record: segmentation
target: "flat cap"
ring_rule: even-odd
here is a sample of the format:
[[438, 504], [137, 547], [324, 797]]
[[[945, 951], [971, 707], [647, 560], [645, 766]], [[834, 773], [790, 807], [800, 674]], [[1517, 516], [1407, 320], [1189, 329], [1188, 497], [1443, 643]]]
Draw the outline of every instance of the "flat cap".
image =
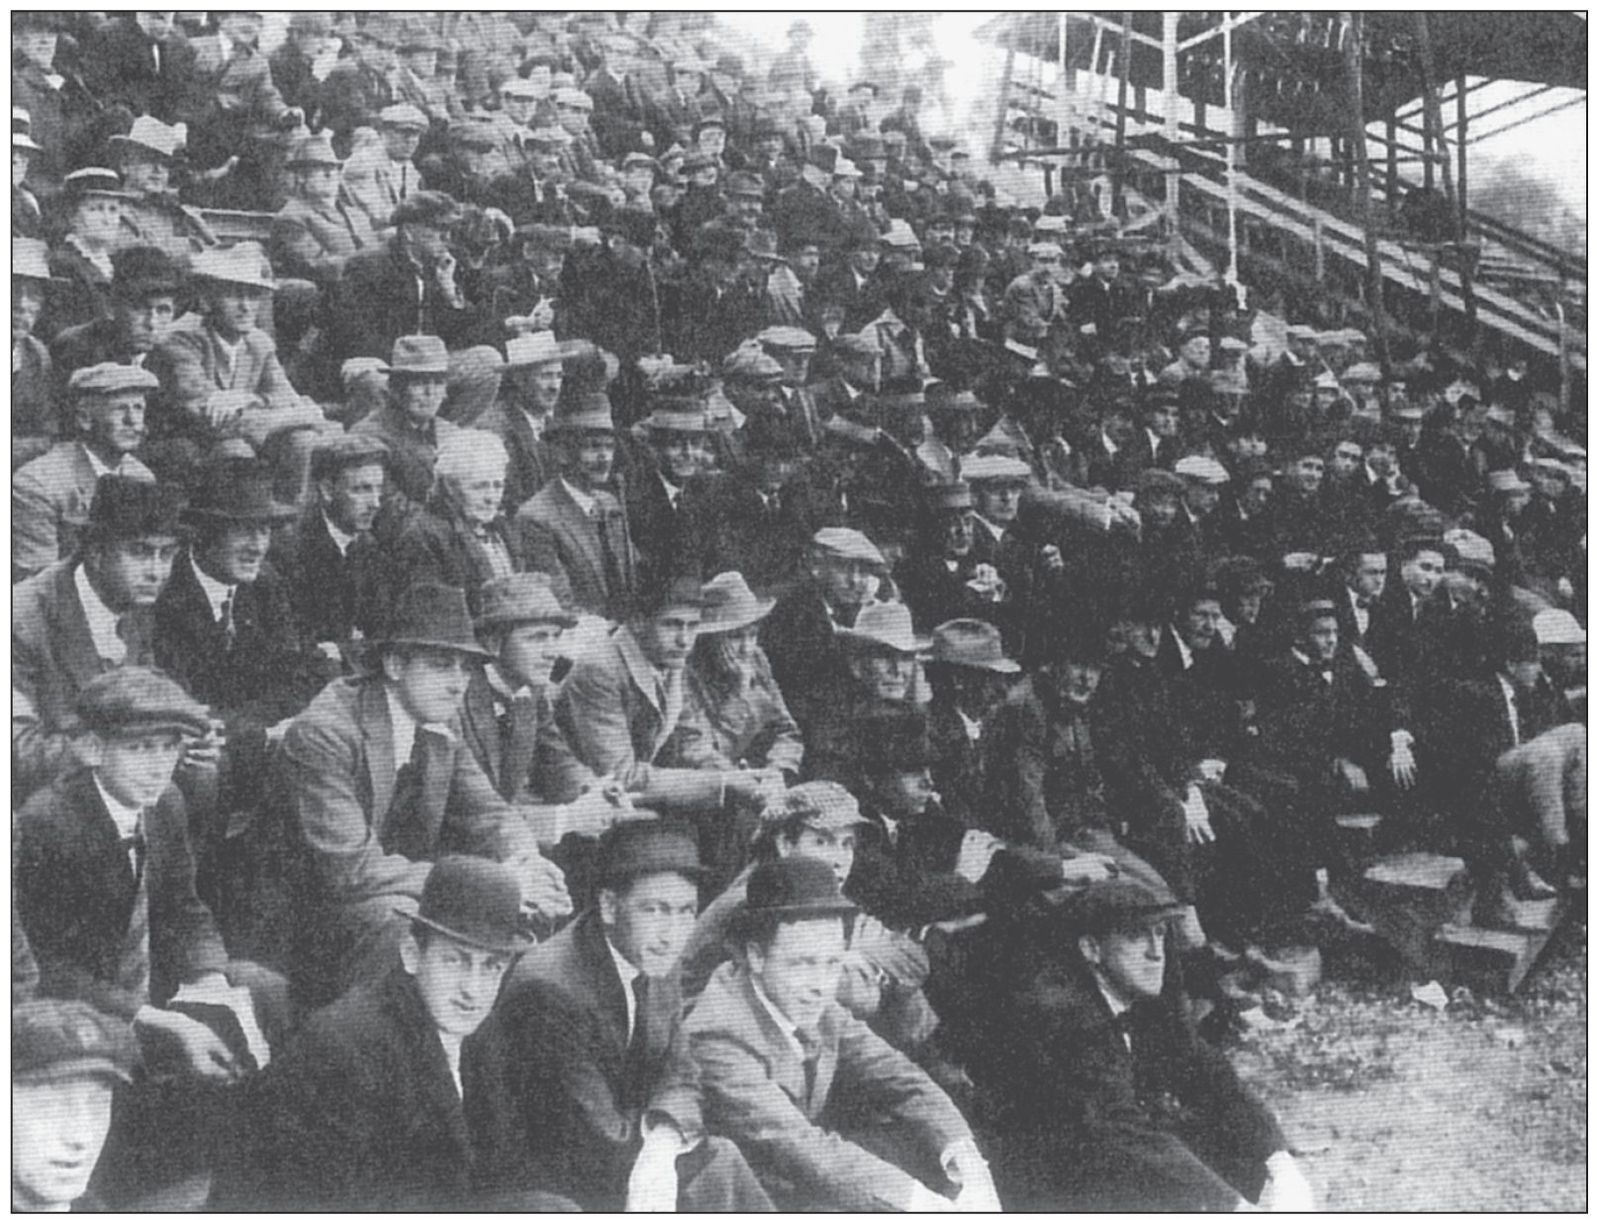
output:
[[801, 327], [786, 325], [773, 325], [765, 328], [756, 335], [758, 342], [767, 347], [798, 351], [815, 349], [817, 345], [816, 337], [812, 332]]
[[886, 561], [881, 552], [866, 535], [855, 529], [844, 527], [826, 527], [817, 531], [813, 537], [812, 542], [815, 548], [834, 557], [871, 563], [885, 567]]
[[130, 734], [170, 732], [201, 736], [210, 730], [210, 718], [208, 709], [188, 695], [175, 681], [156, 671], [136, 666], [123, 666], [99, 675], [84, 687], [77, 700], [77, 711], [86, 728], [99, 733]]
[[74, 370], [70, 377], [68, 388], [73, 397], [101, 395], [106, 396], [132, 391], [146, 391], [158, 388], [160, 383], [154, 374], [140, 367], [108, 362]]
[[781, 363], [755, 345], [746, 345], [734, 350], [722, 364], [722, 374], [726, 381], [740, 383], [775, 383], [783, 377], [784, 373]]
[[364, 433], [340, 433], [318, 444], [312, 452], [310, 466], [311, 477], [315, 480], [332, 478], [345, 469], [366, 465], [377, 464], [387, 465], [389, 457], [388, 447], [380, 438]]
[[44, 1083], [88, 1076], [129, 1083], [140, 1053], [128, 1022], [101, 1012], [81, 1000], [31, 999], [12, 1006], [11, 1067], [13, 1080], [20, 1083]]
[[454, 221], [458, 213], [458, 206], [452, 197], [444, 192], [425, 190], [412, 194], [398, 205], [392, 214], [391, 223], [396, 226], [415, 224], [436, 227], [446, 227]]
[[761, 815], [761, 831], [767, 833], [807, 826], [830, 830], [843, 830], [866, 821], [857, 799], [840, 784], [832, 781], [820, 780], [799, 784], [787, 790], [781, 799], [768, 805]]
[[578, 619], [561, 605], [554, 593], [546, 575], [542, 573], [524, 572], [495, 578], [485, 583], [481, 590], [481, 609], [475, 622], [478, 628], [534, 622], [556, 623], [568, 628], [576, 625]]
[[425, 114], [417, 107], [408, 103], [396, 103], [383, 108], [379, 113], [378, 117], [380, 125], [397, 128], [411, 128], [424, 131], [430, 124]]
[[1157, 468], [1147, 468], [1139, 474], [1135, 488], [1136, 500], [1141, 501], [1146, 497], [1167, 494], [1179, 497], [1185, 489], [1181, 478], [1174, 473]]
[[1230, 475], [1224, 466], [1213, 458], [1201, 455], [1190, 455], [1179, 460], [1175, 465], [1174, 473], [1180, 476], [1193, 479], [1201, 483], [1212, 485], [1220, 485], [1230, 481]]
[[1029, 482], [1033, 474], [1031, 467], [1021, 459], [998, 454], [979, 454], [965, 459], [961, 464], [960, 475], [968, 483], [1001, 481], [1010, 482]]
[[1090, 884], [1078, 893], [1070, 896], [1058, 907], [1057, 922], [1079, 934], [1097, 934], [1120, 931], [1135, 931], [1156, 926], [1180, 912], [1181, 904], [1169, 890], [1127, 877], [1117, 877]]
[[1582, 644], [1586, 642], [1586, 633], [1574, 615], [1565, 610], [1553, 608], [1541, 611], [1534, 616], [1532, 626], [1538, 645], [1565, 645]]

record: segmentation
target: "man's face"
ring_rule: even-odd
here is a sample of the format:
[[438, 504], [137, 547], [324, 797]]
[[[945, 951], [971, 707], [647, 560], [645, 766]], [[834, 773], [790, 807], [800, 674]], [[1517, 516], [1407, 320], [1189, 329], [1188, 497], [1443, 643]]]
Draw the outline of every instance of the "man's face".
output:
[[1098, 664], [1080, 660], [1067, 660], [1060, 665], [1057, 672], [1060, 692], [1066, 700], [1075, 705], [1084, 707], [1090, 702], [1095, 694], [1102, 676], [1102, 667]]
[[708, 452], [704, 434], [670, 430], [653, 433], [652, 445], [661, 469], [672, 482], [681, 486], [705, 468]]
[[869, 561], [828, 556], [821, 559], [815, 570], [826, 601], [834, 607], [857, 608], [874, 600], [880, 587], [881, 577], [877, 567]]
[[477, 467], [447, 481], [451, 495], [464, 518], [472, 524], [486, 525], [499, 516], [503, 506], [505, 490], [505, 469], [495, 464]]
[[1218, 600], [1206, 598], [1192, 603], [1183, 618], [1182, 634], [1189, 647], [1196, 651], [1207, 650], [1218, 636], [1223, 614]]
[[768, 353], [781, 365], [783, 372], [783, 384], [792, 387], [801, 386], [807, 381], [813, 352], [809, 350], [778, 347], [767, 348]]
[[1173, 405], [1164, 405], [1151, 409], [1146, 416], [1146, 426], [1155, 436], [1164, 439], [1174, 438], [1178, 434], [1180, 419], [1179, 407]]
[[1117, 994], [1127, 1001], [1156, 999], [1162, 992], [1165, 972], [1165, 947], [1163, 925], [1142, 930], [1114, 931], [1081, 938], [1080, 945], [1083, 955], [1100, 970]]
[[29, 29], [13, 32], [13, 45], [17, 52], [29, 63], [47, 71], [52, 67], [57, 44], [57, 34], [53, 31]]
[[1030, 257], [1032, 269], [1038, 276], [1053, 279], [1059, 279], [1062, 273], [1062, 255], [1057, 251], [1033, 253]]
[[491, 1011], [504, 975], [512, 963], [509, 955], [479, 949], [440, 933], [417, 930], [401, 944], [405, 967], [412, 976], [433, 1027], [454, 1038], [464, 1038], [475, 1032]]
[[[623, 185], [627, 195], [642, 198], [648, 196], [655, 181], [654, 170], [648, 164], [639, 164], [626, 169], [623, 174]], [[534, 175], [541, 177], [547, 176], [548, 170], [534, 163]]]
[[952, 222], [945, 220], [933, 221], [927, 226], [925, 234], [925, 242], [927, 246], [948, 244], [952, 242], [954, 230]]
[[698, 610], [688, 607], [670, 607], [644, 621], [636, 630], [638, 641], [648, 659], [656, 668], [672, 670], [683, 668], [697, 638], [701, 616]]
[[231, 522], [220, 526], [214, 537], [201, 547], [198, 558], [203, 568], [217, 579], [227, 583], [247, 583], [258, 579], [270, 543], [271, 527], [267, 522]]
[[1533, 467], [1531, 474], [1532, 485], [1537, 494], [1547, 501], [1560, 501], [1566, 492], [1567, 482], [1562, 472], [1542, 467]]
[[570, 445], [572, 471], [578, 484], [588, 490], [596, 490], [605, 486], [610, 480], [615, 457], [616, 443], [614, 436], [606, 433], [594, 431], [580, 433]]
[[74, 214], [73, 231], [86, 241], [95, 244], [114, 247], [119, 237], [123, 212], [121, 200], [115, 197], [94, 195], [85, 198], [78, 204]]
[[[1539, 660], [1536, 665], [1537, 671], [1545, 672], [1553, 683], [1562, 689], [1586, 685], [1587, 657], [1587, 647], [1585, 642], [1567, 644], [1549, 644], [1541, 646]], [[1535, 681], [1534, 677], [1528, 685], [1533, 686]]]
[[83, 1075], [64, 1080], [12, 1082], [12, 1114], [26, 1118], [12, 1123], [12, 1171], [14, 1204], [25, 1203], [28, 1210], [61, 1210], [87, 1193], [89, 1181], [109, 1132], [114, 1086], [109, 1078]]
[[382, 662], [384, 671], [406, 711], [420, 723], [450, 723], [459, 712], [474, 663], [467, 654], [448, 649], [416, 648], [402, 652], [394, 651], [385, 654]]
[[584, 108], [556, 102], [557, 117], [561, 127], [570, 134], [574, 136], [579, 136], [587, 129], [588, 121], [588, 113]]
[[386, 73], [394, 67], [396, 52], [394, 48], [370, 39], [363, 39], [358, 42], [360, 59], [365, 66], [377, 73]]
[[298, 170], [299, 189], [303, 197], [318, 204], [329, 204], [337, 198], [342, 177], [341, 167], [325, 165], [305, 165]]
[[859, 655], [851, 659], [851, 667], [856, 677], [875, 699], [890, 702], [903, 702], [908, 698], [910, 685], [915, 671], [915, 656], [883, 649]]
[[848, 255], [851, 268], [862, 277], [872, 275], [877, 270], [881, 260], [881, 246], [874, 244], [855, 247]]
[[498, 650], [498, 665], [514, 686], [525, 685], [538, 689], [547, 686], [560, 653], [560, 642], [564, 633], [560, 624], [548, 622], [530, 622], [515, 625], [504, 634]]
[[88, 434], [90, 442], [103, 453], [116, 454], [130, 453], [137, 449], [146, 434], [144, 391], [134, 389], [108, 395], [95, 395], [85, 398], [76, 409], [79, 427]]
[[518, 94], [504, 98], [503, 105], [505, 112], [514, 124], [521, 127], [526, 127], [530, 122], [538, 104], [536, 99]]
[[235, 339], [251, 333], [258, 324], [260, 311], [266, 295], [241, 286], [230, 286], [214, 294], [212, 298], [212, 321], [218, 331], [230, 339]]
[[1333, 451], [1328, 473], [1334, 481], [1341, 482], [1350, 479], [1358, 469], [1364, 455], [1361, 446], [1352, 442], [1339, 442]]
[[916, 818], [923, 814], [937, 793], [928, 767], [915, 769], [893, 771], [884, 776], [877, 794], [881, 804], [881, 810], [886, 816], [895, 820]]
[[548, 415], [554, 408], [563, 385], [563, 365], [557, 361], [511, 370], [512, 383], [517, 392], [517, 402], [522, 409], [534, 415], [541, 416]]
[[726, 134], [724, 130], [718, 127], [712, 126], [702, 129], [697, 139], [697, 149], [702, 152], [712, 157], [719, 157], [724, 149], [726, 141]]
[[818, 918], [780, 924], [766, 947], [751, 944], [748, 949], [748, 971], [774, 1006], [799, 1029], [815, 1031], [828, 1005], [834, 1002], [847, 946], [844, 922], [841, 918]]
[[1202, 518], [1208, 516], [1218, 504], [1220, 492], [1218, 485], [1194, 480], [1188, 480], [1184, 494], [1185, 503], [1195, 517]]
[[443, 405], [447, 390], [447, 381], [445, 377], [398, 375], [390, 373], [390, 391], [400, 412], [410, 423], [420, 426], [434, 419]]
[[1428, 600], [1438, 587], [1445, 569], [1445, 559], [1441, 551], [1421, 550], [1402, 563], [1400, 574], [1405, 586], [1414, 599], [1422, 602]]
[[820, 267], [820, 256], [819, 247], [812, 245], [805, 245], [791, 251], [788, 255], [789, 266], [800, 281], [805, 284], [812, 282]]
[[132, 352], [149, 353], [166, 338], [176, 318], [175, 298], [168, 295], [151, 295], [138, 299], [117, 298], [114, 308], [118, 326]]
[[139, 28], [149, 37], [158, 41], [164, 40], [172, 34], [174, 14], [172, 11], [140, 11], [135, 13], [135, 21]]
[[1024, 485], [1018, 481], [998, 482], [984, 481], [973, 485], [973, 497], [977, 512], [988, 521], [1005, 527], [1016, 520]]
[[1136, 507], [1145, 524], [1158, 528], [1168, 527], [1175, 521], [1179, 512], [1180, 502], [1175, 495], [1160, 491], [1150, 495], [1138, 495]]
[[1107, 254], [1100, 257], [1094, 264], [1094, 273], [1097, 277], [1106, 282], [1115, 280], [1120, 272], [1120, 264], [1118, 256], [1113, 254]]
[[233, 12], [223, 16], [220, 25], [221, 34], [236, 46], [244, 46], [253, 45], [259, 38], [261, 27], [261, 19], [253, 12]]
[[831, 868], [840, 888], [847, 882], [854, 863], [857, 833], [853, 827], [835, 829], [804, 824], [799, 830], [795, 839], [779, 837], [776, 842], [778, 854], [783, 857], [796, 856], [820, 860]]
[[618, 952], [644, 974], [655, 979], [666, 977], [678, 961], [696, 923], [698, 911], [698, 888], [695, 882], [676, 872], [660, 872], [638, 878], [620, 891], [600, 890], [600, 912], [607, 936]]
[[12, 182], [14, 189], [23, 186], [26, 180], [32, 158], [32, 150], [17, 148], [13, 148], [11, 156]]
[[117, 540], [93, 551], [86, 560], [97, 591], [111, 609], [120, 611], [136, 606], [153, 606], [169, 577], [178, 549], [178, 539], [170, 534], [152, 534], [134, 538]]
[[1294, 487], [1303, 495], [1312, 495], [1318, 492], [1323, 482], [1325, 471], [1325, 460], [1317, 455], [1306, 455], [1295, 460], [1288, 468], [1288, 475]]
[[414, 156], [419, 145], [422, 133], [418, 128], [386, 126], [381, 130], [385, 152], [391, 160], [397, 163], [409, 162]]
[[1396, 470], [1396, 451], [1390, 443], [1382, 441], [1370, 444], [1365, 457], [1366, 464], [1379, 478], [1386, 478]]
[[751, 194], [735, 194], [728, 199], [729, 211], [734, 218], [756, 228], [763, 215], [763, 200], [760, 196]]
[[45, 302], [45, 292], [42, 284], [30, 278], [12, 276], [11, 334], [14, 342], [30, 333], [42, 312]]
[[1315, 619], [1308, 625], [1303, 634], [1302, 645], [1304, 652], [1314, 661], [1321, 664], [1329, 663], [1334, 659], [1339, 641], [1339, 626], [1334, 616], [1326, 615]]
[[1499, 499], [1500, 508], [1504, 516], [1510, 519], [1518, 517], [1529, 504], [1531, 496], [1530, 489], [1524, 488], [1500, 494]]
[[853, 174], [835, 175], [832, 182], [832, 188], [835, 195], [844, 200], [851, 200], [856, 197], [858, 189], [858, 180]]
[[1387, 556], [1383, 553], [1360, 554], [1349, 583], [1350, 587], [1358, 596], [1372, 600], [1381, 597], [1386, 586], [1388, 571]]
[[141, 196], [165, 194], [170, 182], [170, 167], [165, 159], [157, 156], [134, 153], [125, 158], [123, 166], [123, 187], [132, 194]]
[[332, 478], [320, 481], [323, 508], [332, 523], [345, 533], [356, 534], [370, 530], [382, 502], [384, 486], [384, 468], [381, 463], [374, 463], [345, 467]]
[[1266, 509], [1273, 493], [1273, 480], [1265, 475], [1251, 479], [1244, 493], [1242, 502], [1244, 510], [1251, 516], [1256, 516]]
[[1179, 351], [1182, 362], [1192, 369], [1203, 369], [1209, 366], [1211, 354], [1211, 345], [1208, 337], [1200, 335], [1191, 337], [1181, 344]]
[[148, 732], [140, 733], [105, 735], [99, 739], [99, 761], [95, 773], [110, 794], [129, 806], [147, 807], [154, 804], [167, 789], [183, 753], [183, 740], [178, 732]]
[[948, 510], [941, 515], [943, 556], [946, 558], [958, 559], [968, 555], [972, 547], [974, 539], [974, 516], [968, 509]]

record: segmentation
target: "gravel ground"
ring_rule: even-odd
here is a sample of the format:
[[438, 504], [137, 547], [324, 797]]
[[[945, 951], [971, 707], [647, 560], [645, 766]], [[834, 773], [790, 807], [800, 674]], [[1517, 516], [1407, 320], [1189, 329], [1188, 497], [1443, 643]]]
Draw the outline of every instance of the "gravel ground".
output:
[[1295, 1001], [1269, 995], [1263, 1008], [1273, 1023], [1244, 1033], [1232, 1054], [1239, 1070], [1276, 1110], [1325, 1210], [1584, 1211], [1587, 1205], [1587, 1062], [1586, 929], [1569, 924], [1515, 997], [1476, 996], [1464, 987], [1426, 992], [1439, 1009], [1415, 996], [1413, 984], [1324, 981], [1311, 998]]

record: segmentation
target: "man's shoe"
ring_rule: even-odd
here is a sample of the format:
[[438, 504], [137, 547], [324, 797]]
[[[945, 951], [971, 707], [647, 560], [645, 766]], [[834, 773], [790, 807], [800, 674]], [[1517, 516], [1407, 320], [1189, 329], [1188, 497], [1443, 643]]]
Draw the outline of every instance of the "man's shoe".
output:
[[1324, 894], [1309, 907], [1305, 915], [1305, 923], [1341, 934], [1360, 936], [1375, 936], [1375, 928], [1370, 924], [1353, 916], [1330, 894]]
[[1537, 901], [1555, 898], [1558, 893], [1557, 889], [1543, 878], [1523, 859], [1518, 859], [1510, 864], [1507, 874], [1507, 879], [1513, 896], [1522, 901]]

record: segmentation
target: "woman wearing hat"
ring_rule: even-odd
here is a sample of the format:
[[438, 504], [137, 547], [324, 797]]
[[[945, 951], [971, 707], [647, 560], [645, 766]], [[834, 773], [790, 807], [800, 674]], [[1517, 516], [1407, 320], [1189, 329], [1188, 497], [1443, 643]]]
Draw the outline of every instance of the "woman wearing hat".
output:
[[273, 266], [279, 275], [306, 278], [323, 285], [337, 278], [350, 257], [360, 250], [373, 248], [379, 243], [364, 212], [345, 203], [340, 195], [342, 163], [334, 151], [328, 133], [301, 135], [293, 144], [286, 164], [294, 180], [294, 195], [273, 218], [269, 248]]
[[111, 255], [123, 239], [122, 214], [128, 195], [122, 188], [120, 176], [108, 168], [92, 167], [75, 170], [65, 177], [60, 198], [67, 232], [51, 253], [50, 269], [53, 276], [65, 281], [52, 296], [45, 328], [51, 336], [65, 328], [80, 325], [110, 312], [110, 287], [113, 274]]

